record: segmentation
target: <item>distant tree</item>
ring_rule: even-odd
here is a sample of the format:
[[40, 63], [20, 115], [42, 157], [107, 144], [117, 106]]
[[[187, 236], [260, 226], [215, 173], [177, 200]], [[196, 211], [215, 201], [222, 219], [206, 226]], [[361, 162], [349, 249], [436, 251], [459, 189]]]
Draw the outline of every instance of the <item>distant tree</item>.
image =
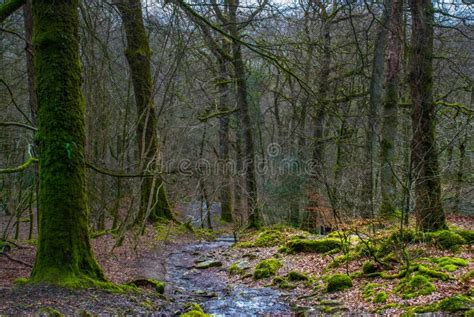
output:
[[[154, 94], [150, 60], [152, 54], [144, 24], [141, 4], [141, 0], [122, 0], [116, 3], [120, 12], [127, 39], [127, 48], [125, 52], [129, 67], [133, 86], [138, 118], [137, 131], [137, 141], [141, 166], [142, 170], [157, 172], [159, 171], [159, 162], [160, 146], [158, 136], [156, 111], [153, 98]], [[148, 219], [152, 221], [156, 221], [160, 219], [172, 219], [172, 213], [164, 183], [159, 176], [144, 178], [142, 181], [140, 206], [139, 215], [137, 220], [142, 221], [148, 214]]]
[[446, 228], [445, 216], [441, 202], [441, 190], [438, 165], [438, 156], [435, 137], [435, 105], [433, 99], [433, 42], [434, 32], [433, 28], [434, 20], [434, 11], [431, 0], [411, 0], [410, 4], [412, 16], [412, 30], [410, 72], [409, 78], [411, 97], [413, 106], [412, 117], [412, 124], [413, 134], [411, 147], [412, 151], [412, 160], [416, 205], [415, 210], [417, 226], [420, 230], [431, 231]]

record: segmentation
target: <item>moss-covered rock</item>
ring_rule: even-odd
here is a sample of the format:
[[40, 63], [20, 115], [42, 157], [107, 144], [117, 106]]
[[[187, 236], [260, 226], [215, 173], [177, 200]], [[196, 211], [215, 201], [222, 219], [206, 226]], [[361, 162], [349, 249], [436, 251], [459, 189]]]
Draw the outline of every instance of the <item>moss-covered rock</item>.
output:
[[127, 284], [132, 285], [139, 287], [153, 287], [156, 291], [157, 293], [162, 294], [164, 293], [165, 289], [165, 283], [154, 279], [148, 278], [144, 278], [140, 279], [137, 279], [132, 281]]
[[284, 237], [281, 231], [275, 230], [266, 230], [262, 232], [256, 237], [254, 245], [257, 247], [269, 247], [278, 245], [283, 241]]
[[283, 277], [281, 276], [277, 276], [272, 280], [272, 284], [278, 286], [279, 288], [286, 289], [291, 289], [296, 287], [297, 286], [289, 282], [288, 278]]
[[187, 312], [180, 315], [180, 317], [211, 317], [212, 315], [205, 314], [202, 308], [198, 304], [194, 303], [192, 304], [188, 304], [188, 310]]
[[438, 247], [441, 249], [447, 250], [456, 251], [461, 245], [466, 244], [466, 240], [462, 236], [457, 233], [453, 231], [447, 230], [440, 230], [442, 231], [431, 232], [424, 234], [430, 240]]
[[251, 240], [237, 243], [235, 246], [240, 248], [263, 247], [269, 247], [276, 246], [280, 244], [285, 240], [285, 236], [281, 230], [271, 229], [267, 229], [260, 232], [256, 233]]
[[35, 314], [35, 316], [46, 317], [60, 317], [65, 316], [57, 310], [50, 307], [44, 307], [39, 309], [38, 310]]
[[387, 299], [388, 299], [388, 295], [387, 293], [383, 291], [380, 291], [376, 293], [373, 299], [373, 303], [386, 303]]
[[466, 296], [460, 295], [454, 295], [454, 296], [447, 298], [444, 299], [439, 302], [437, 306], [438, 310], [447, 312], [451, 312], [466, 311], [472, 308], [473, 308], [474, 302], [472, 299]]
[[429, 268], [425, 266], [420, 264], [417, 268], [417, 271], [426, 276], [428, 276], [434, 278], [440, 279], [444, 281], [451, 279], [451, 276], [446, 273], [434, 270]]
[[442, 258], [438, 258], [431, 260], [435, 263], [437, 263], [440, 268], [444, 270], [449, 272], [453, 272], [457, 270], [457, 269], [461, 267], [465, 267], [468, 265], [468, 261], [464, 259], [455, 257], [440, 257]]
[[276, 274], [279, 269], [283, 266], [281, 262], [278, 259], [272, 258], [261, 261], [261, 262], [257, 264], [253, 277], [256, 280], [270, 277]]
[[399, 284], [395, 289], [395, 292], [399, 293], [403, 299], [408, 299], [413, 298], [422, 295], [428, 295], [435, 291], [435, 287], [428, 277], [419, 273], [415, 273], [417, 274], [410, 275], [402, 279]]
[[249, 262], [245, 260], [241, 260], [232, 264], [229, 268], [229, 272], [231, 275], [235, 275], [239, 274], [240, 275], [246, 273], [251, 267]]
[[375, 294], [375, 292], [376, 288], [381, 286], [380, 284], [374, 283], [367, 283], [364, 287], [362, 293], [363, 297], [366, 299], [371, 299]]
[[309, 279], [308, 276], [303, 273], [296, 271], [290, 271], [287, 275], [287, 279], [290, 281], [305, 281]]
[[328, 292], [332, 292], [341, 291], [352, 287], [353, 286], [351, 277], [345, 274], [333, 274], [335, 275], [331, 275], [324, 278], [326, 283], [327, 283], [326, 287], [326, 291]]
[[341, 241], [339, 239], [331, 238], [324, 239], [315, 240], [305, 239], [296, 239], [288, 241], [286, 245], [287, 249], [287, 252], [292, 253], [302, 252], [306, 252], [325, 253], [334, 250], [340, 249], [342, 245]]
[[474, 242], [474, 230], [458, 229], [455, 230], [455, 232], [464, 238], [467, 244], [473, 244]]
[[369, 274], [378, 272], [382, 271], [382, 268], [380, 264], [374, 261], [371, 261], [369, 260], [364, 262], [362, 268], [362, 272], [365, 274]]

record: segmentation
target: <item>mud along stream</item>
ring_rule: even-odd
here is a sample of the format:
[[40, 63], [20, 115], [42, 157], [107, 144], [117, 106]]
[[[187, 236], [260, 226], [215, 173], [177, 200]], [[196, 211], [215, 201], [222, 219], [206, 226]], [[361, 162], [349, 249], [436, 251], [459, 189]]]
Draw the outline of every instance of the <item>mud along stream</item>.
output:
[[[218, 264], [215, 254], [229, 248], [233, 242], [233, 237], [222, 237], [214, 241], [197, 243], [179, 246], [169, 254], [166, 260], [166, 279], [168, 287], [167, 291], [177, 302], [186, 303], [199, 303], [205, 312], [213, 315], [274, 314], [291, 313], [291, 308], [285, 301], [279, 291], [274, 289], [265, 287], [253, 288], [242, 285], [231, 285], [227, 283], [225, 267], [211, 265]], [[210, 265], [212, 267], [201, 269], [196, 267]]]

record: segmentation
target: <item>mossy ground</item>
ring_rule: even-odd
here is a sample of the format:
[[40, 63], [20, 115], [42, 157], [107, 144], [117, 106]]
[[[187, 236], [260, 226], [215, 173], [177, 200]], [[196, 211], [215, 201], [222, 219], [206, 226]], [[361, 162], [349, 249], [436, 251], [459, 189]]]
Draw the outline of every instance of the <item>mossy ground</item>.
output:
[[[409, 227], [402, 233], [395, 227], [388, 226], [383, 229], [378, 229], [375, 234], [369, 229], [364, 230], [359, 226], [355, 232], [349, 229], [325, 236], [320, 236], [292, 229], [275, 229], [283, 234], [265, 247], [256, 247], [255, 242], [262, 232], [255, 232], [245, 237], [246, 244], [237, 246], [252, 246], [247, 252], [246, 257], [255, 267], [262, 257], [269, 258], [275, 257], [283, 264], [271, 281], [266, 278], [255, 280], [242, 275], [232, 279], [238, 283], [259, 283], [276, 287], [295, 296], [305, 297], [314, 292], [319, 299], [334, 293], [349, 307], [362, 296], [367, 311], [390, 312], [400, 314], [408, 311], [414, 305], [428, 302], [430, 297], [442, 298], [444, 294], [466, 294], [466, 286], [473, 282], [473, 274], [468, 273], [474, 269], [472, 258], [468, 254], [471, 247], [465, 238], [471, 231], [467, 230], [461, 235], [458, 228], [428, 233], [421, 233]], [[294, 281], [289, 277], [295, 272], [309, 278], [305, 281]], [[241, 258], [236, 252], [234, 260]], [[345, 280], [340, 287], [341, 278]], [[367, 282], [372, 284], [366, 289]]]

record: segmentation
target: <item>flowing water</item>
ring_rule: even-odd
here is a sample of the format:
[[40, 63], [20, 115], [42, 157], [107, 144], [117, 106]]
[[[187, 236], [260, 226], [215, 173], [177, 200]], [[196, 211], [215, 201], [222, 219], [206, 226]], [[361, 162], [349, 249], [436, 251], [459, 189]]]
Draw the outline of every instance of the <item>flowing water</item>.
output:
[[291, 308], [284, 300], [278, 290], [264, 287], [252, 288], [241, 285], [228, 285], [225, 279], [220, 274], [216, 274], [218, 270], [223, 270], [223, 268], [195, 269], [196, 262], [207, 254], [230, 247], [233, 242], [232, 237], [222, 237], [215, 241], [192, 244], [180, 247], [169, 255], [166, 262], [167, 281], [174, 298], [183, 303], [199, 303], [206, 313], [219, 316], [226, 315], [242, 316], [247, 315], [291, 315]]

